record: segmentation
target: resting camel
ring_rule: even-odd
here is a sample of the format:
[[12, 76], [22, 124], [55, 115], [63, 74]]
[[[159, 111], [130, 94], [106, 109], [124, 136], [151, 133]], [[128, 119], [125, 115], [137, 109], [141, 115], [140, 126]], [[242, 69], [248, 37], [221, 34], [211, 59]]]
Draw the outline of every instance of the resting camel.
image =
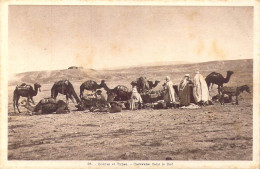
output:
[[16, 87], [13, 93], [13, 102], [14, 112], [16, 112], [15, 107], [17, 107], [18, 112], [21, 113], [18, 106], [18, 103], [20, 96], [25, 97], [27, 97], [27, 101], [28, 103], [31, 99], [32, 103], [34, 103], [33, 96], [36, 96], [38, 92], [38, 88], [40, 92], [41, 85], [37, 83], [34, 84], [34, 90], [32, 86], [25, 83], [21, 84], [20, 86], [16, 86]]
[[25, 101], [25, 100], [21, 102], [21, 105], [27, 109], [31, 112], [31, 115], [49, 114], [56, 112], [56, 114], [60, 114], [69, 113], [68, 105], [62, 100], [58, 100], [57, 102], [54, 98], [45, 98], [41, 100], [40, 100], [36, 106], [32, 106], [30, 103]]
[[[81, 102], [77, 105], [74, 107], [78, 108], [79, 111], [83, 111], [97, 105], [98, 102], [102, 102], [99, 100], [98, 100], [95, 94], [91, 94], [93, 95], [84, 96], [81, 98]], [[114, 93], [110, 93], [112, 94], [109, 94], [105, 102], [104, 102], [100, 104], [105, 104], [107, 105], [113, 101], [116, 96], [116, 94]]]
[[59, 93], [65, 95], [66, 95], [66, 102], [68, 105], [68, 99], [70, 98], [74, 104], [74, 101], [73, 96], [78, 104], [80, 101], [80, 100], [77, 95], [72, 84], [67, 80], [61, 80], [56, 82], [55, 82], [51, 89], [51, 97], [55, 99], [57, 98], [58, 94]]
[[232, 102], [232, 96], [236, 96], [236, 103], [238, 106], [238, 96], [244, 91], [248, 92], [249, 94], [250, 92], [250, 88], [246, 85], [242, 85], [244, 86], [235, 87], [237, 88], [233, 87], [223, 87], [220, 89], [221, 95], [220, 102], [223, 106], [224, 104], [224, 96], [225, 94], [229, 96], [229, 101]]
[[143, 93], [141, 93], [141, 97], [142, 97], [144, 103], [154, 103], [160, 100], [163, 100], [164, 99], [165, 91], [166, 90], [160, 90], [158, 91], [154, 91]]
[[88, 80], [81, 84], [80, 89], [80, 98], [82, 98], [84, 90], [91, 90], [92, 92], [92, 93], [96, 91], [98, 89], [103, 88], [106, 84], [105, 85], [105, 80], [102, 80], [100, 84], [97, 84], [97, 82], [90, 80]]
[[218, 86], [218, 91], [220, 95], [220, 88], [224, 86], [223, 85], [224, 83], [228, 83], [232, 74], [235, 72], [232, 71], [227, 71], [227, 73], [226, 78], [222, 77], [224, 76], [219, 73], [213, 72], [208, 75], [205, 79], [206, 82], [208, 87], [209, 88], [212, 83], [211, 89], [213, 86], [213, 84], [217, 84]]
[[109, 89], [106, 85], [104, 88], [107, 92], [108, 96], [111, 95], [115, 94], [116, 96], [114, 100], [117, 101], [126, 101], [130, 99], [131, 97], [132, 91], [130, 91], [127, 87], [122, 85], [119, 85], [117, 86], [113, 89]]

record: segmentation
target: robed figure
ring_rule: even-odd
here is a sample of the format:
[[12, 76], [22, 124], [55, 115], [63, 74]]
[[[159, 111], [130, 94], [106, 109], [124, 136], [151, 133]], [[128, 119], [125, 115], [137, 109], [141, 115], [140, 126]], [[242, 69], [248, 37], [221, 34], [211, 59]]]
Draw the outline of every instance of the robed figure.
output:
[[175, 93], [173, 86], [173, 82], [171, 81], [169, 76], [166, 77], [166, 82], [164, 87], [166, 88], [166, 93], [164, 97], [164, 102], [167, 104], [174, 104], [176, 102]]
[[200, 104], [208, 103], [209, 99], [209, 93], [207, 84], [203, 76], [197, 71], [195, 76], [194, 79], [193, 83], [194, 83], [193, 91], [193, 95], [195, 100], [195, 103]]
[[191, 103], [192, 85], [193, 85], [190, 79], [190, 75], [188, 74], [186, 74], [183, 79], [180, 83], [179, 87], [179, 91], [180, 105], [183, 106], [187, 106]]

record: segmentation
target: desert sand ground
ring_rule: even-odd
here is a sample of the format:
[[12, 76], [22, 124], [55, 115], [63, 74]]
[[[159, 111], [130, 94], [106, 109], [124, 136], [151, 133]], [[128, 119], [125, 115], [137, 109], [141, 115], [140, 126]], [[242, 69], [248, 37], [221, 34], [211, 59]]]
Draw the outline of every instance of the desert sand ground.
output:
[[[153, 80], [161, 80], [161, 84], [153, 90], [160, 88], [166, 75], [170, 76], [175, 84], [178, 84], [185, 73], [190, 73], [193, 78], [194, 74], [194, 69], [199, 66], [204, 77], [213, 71], [219, 72], [226, 76], [226, 70], [232, 70], [235, 72], [227, 86], [239, 86], [245, 84], [249, 85], [252, 91], [253, 81], [252, 60], [244, 60], [233, 62], [231, 61], [193, 65], [187, 65], [133, 68], [118, 70], [102, 71], [96, 72], [93, 76], [89, 75], [82, 78], [78, 77], [76, 73], [80, 70], [67, 70], [56, 72], [55, 76], [45, 72], [34, 72], [22, 74], [15, 80], [9, 83], [8, 94], [9, 99], [8, 112], [8, 159], [11, 160], [165, 160], [167, 156], [175, 160], [252, 160], [253, 128], [252, 129], [253, 117], [253, 98], [252, 94], [242, 93], [239, 98], [239, 105], [227, 104], [223, 106], [219, 103], [193, 110], [183, 109], [173, 109], [155, 110], [149, 109], [134, 111], [125, 110], [119, 113], [94, 113], [86, 111], [76, 111], [74, 104], [70, 102], [69, 106], [71, 111], [69, 114], [58, 114], [27, 116], [27, 109], [21, 108], [22, 114], [14, 114], [12, 106], [12, 94], [16, 84], [23, 82], [33, 83], [33, 77], [38, 77], [38, 81], [42, 82], [42, 91], [33, 99], [37, 102], [42, 98], [50, 96], [50, 89], [55, 79], [60, 80], [62, 72], [62, 78], [67, 76], [73, 84], [78, 95], [79, 93], [79, 87], [81, 83], [88, 79], [94, 79], [100, 82], [101, 78], [106, 80], [108, 86], [112, 88], [119, 84], [125, 85], [129, 87], [131, 81], [140, 76], [145, 76]], [[217, 94], [216, 85], [210, 93], [212, 96]], [[58, 98], [65, 100], [65, 96], [58, 95]], [[75, 75], [70, 77], [70, 73]]]

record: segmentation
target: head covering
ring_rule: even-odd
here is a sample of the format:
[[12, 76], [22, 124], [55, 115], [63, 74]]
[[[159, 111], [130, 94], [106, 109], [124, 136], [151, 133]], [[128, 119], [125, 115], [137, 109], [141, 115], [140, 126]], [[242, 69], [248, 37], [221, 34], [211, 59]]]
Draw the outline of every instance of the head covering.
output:
[[196, 70], [196, 74], [200, 74], [199, 70]]
[[167, 81], [170, 81], [170, 77], [168, 76], [167, 75], [165, 80]]
[[190, 75], [189, 74], [185, 74], [185, 77], [190, 77]]
[[133, 86], [132, 91], [134, 93], [138, 93], [137, 88], [136, 86]]

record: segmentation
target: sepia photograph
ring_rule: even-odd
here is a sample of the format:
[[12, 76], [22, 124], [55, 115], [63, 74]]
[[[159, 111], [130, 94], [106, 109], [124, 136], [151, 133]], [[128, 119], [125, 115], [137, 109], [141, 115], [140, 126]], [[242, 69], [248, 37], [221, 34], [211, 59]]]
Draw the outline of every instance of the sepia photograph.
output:
[[84, 161], [91, 166], [113, 166], [152, 167], [165, 165], [170, 168], [176, 161], [238, 161], [250, 162], [260, 159], [254, 156], [254, 151], [258, 151], [254, 144], [254, 129], [259, 133], [259, 128], [254, 128], [254, 113], [258, 116], [257, 107], [259, 103], [254, 100], [259, 87], [258, 81], [259, 75], [256, 65], [254, 31], [254, 16], [256, 8], [252, 6], [238, 6], [146, 5], [96, 5], [92, 4], [82, 5], [66, 5], [8, 4], [8, 21], [6, 69], [5, 73], [8, 78], [6, 90], [7, 162], [13, 161], [76, 160]]

